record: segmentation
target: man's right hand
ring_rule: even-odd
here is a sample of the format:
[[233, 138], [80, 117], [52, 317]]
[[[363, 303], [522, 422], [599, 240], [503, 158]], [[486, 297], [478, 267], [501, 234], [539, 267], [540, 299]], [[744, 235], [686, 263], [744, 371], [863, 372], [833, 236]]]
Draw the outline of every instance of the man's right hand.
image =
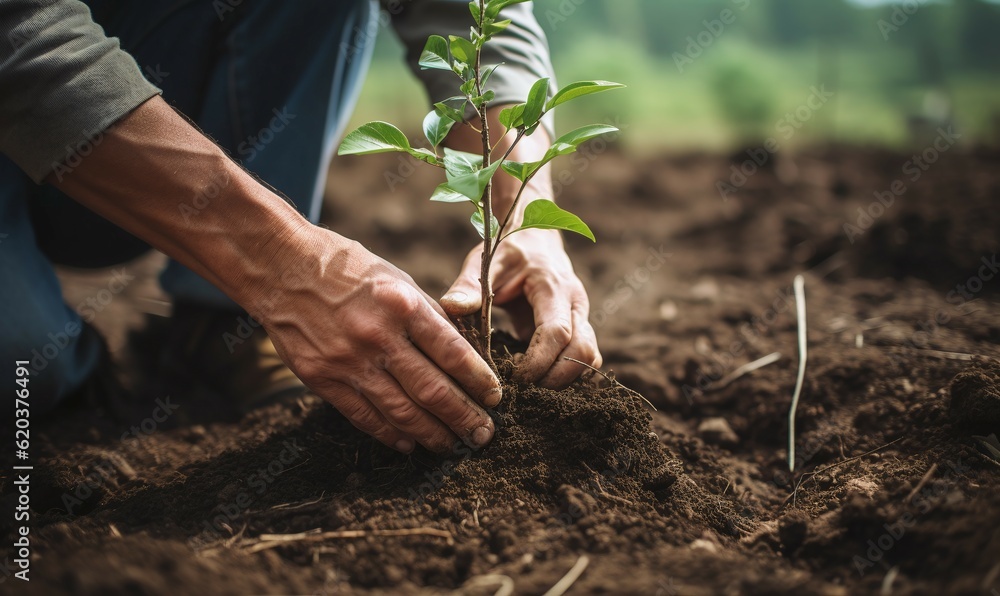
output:
[[[350, 240], [308, 223], [292, 206], [259, 183], [160, 99], [154, 96], [105, 132], [103, 141], [68, 174], [48, 177], [56, 186], [86, 206], [168, 254], [220, 288], [264, 325], [284, 361], [308, 386], [340, 410], [356, 426], [391, 447], [408, 453], [417, 441], [433, 451], [448, 451], [458, 437], [474, 448], [487, 444], [493, 435], [493, 422], [478, 403], [490, 408], [500, 401], [500, 384], [488, 366], [451, 325], [436, 302], [420, 290], [410, 277]], [[191, 197], [203, 196], [211, 188], [215, 198], [190, 218], [177, 211]]]
[[360, 246], [327, 230], [307, 225], [296, 233], [304, 238], [297, 247], [277, 255], [270, 270], [276, 274], [260, 279], [254, 292], [258, 309], [249, 309], [263, 324], [280, 355], [305, 384], [345, 415], [355, 426], [385, 444], [404, 453], [412, 451], [415, 440], [432, 451], [443, 452], [453, 448], [457, 436], [474, 449], [486, 445], [494, 434], [494, 423], [481, 406], [494, 407], [501, 399], [500, 384], [492, 370], [451, 324], [440, 306], [417, 286], [410, 276]]

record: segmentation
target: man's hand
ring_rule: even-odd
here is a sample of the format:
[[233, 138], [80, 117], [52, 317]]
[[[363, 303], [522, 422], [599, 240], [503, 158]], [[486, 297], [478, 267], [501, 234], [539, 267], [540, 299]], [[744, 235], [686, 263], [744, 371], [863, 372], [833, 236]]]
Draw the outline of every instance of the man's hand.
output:
[[[435, 451], [448, 451], [456, 437], [477, 448], [493, 437], [493, 421], [474, 400], [489, 408], [500, 400], [500, 384], [488, 366], [448, 322], [442, 310], [403, 273], [354, 242], [308, 223], [295, 209], [251, 177], [158, 97], [146, 102], [106, 132], [103, 142], [70, 173], [51, 182], [78, 201], [188, 266], [219, 287], [264, 325], [286, 363], [319, 395], [336, 406], [354, 425], [390, 446], [407, 453], [418, 442]], [[210, 205], [188, 219], [177, 209], [187, 197], [201, 196], [210, 188], [216, 194]]]
[[[558, 232], [553, 230], [525, 230], [514, 235], [500, 244], [491, 267], [491, 273], [496, 305], [504, 307], [512, 317], [518, 335], [523, 339], [531, 338], [526, 356], [518, 366], [517, 373], [524, 381], [539, 383], [547, 388], [563, 388], [577, 378], [584, 370], [584, 366], [564, 358], [570, 357], [596, 367], [602, 364], [594, 330], [589, 322], [589, 301], [583, 285], [574, 272]], [[460, 316], [478, 312], [481, 306], [481, 293], [479, 281], [482, 249], [481, 245], [469, 253], [459, 277], [442, 299], [440, 303], [451, 316]]]
[[[277, 258], [274, 271], [296, 271], [280, 279], [280, 296], [265, 308], [264, 326], [283, 359], [304, 383], [344, 414], [358, 428], [387, 445], [405, 453], [413, 450], [415, 441], [434, 451], [443, 452], [453, 447], [456, 436], [474, 449], [486, 445], [494, 434], [494, 423], [481, 406], [494, 407], [501, 399], [500, 382], [476, 351], [450, 324], [441, 308], [406, 274], [354, 243], [327, 231], [315, 227], [303, 233], [311, 238], [300, 248]], [[262, 296], [274, 288], [262, 285]]]
[[[586, 367], [564, 358], [569, 357], [599, 368], [602, 362], [594, 331], [589, 322], [589, 301], [583, 285], [574, 272], [558, 231], [531, 229], [516, 233], [500, 243], [491, 266], [491, 275], [496, 304], [509, 312], [522, 339], [531, 338], [526, 356], [518, 366], [517, 373], [523, 380], [551, 388], [563, 388], [577, 378]], [[481, 243], [466, 259], [458, 279], [441, 300], [441, 304], [452, 317], [478, 312], [481, 306], [480, 271], [482, 248]], [[531, 200], [553, 198], [550, 167], [545, 166], [530, 180], [503, 234], [520, 227], [525, 207]], [[501, 222], [512, 207], [521, 182], [501, 171], [493, 180], [493, 210]], [[520, 162], [530, 162], [540, 160], [549, 147], [550, 137], [544, 129], [539, 129], [533, 135], [525, 137], [510, 152], [509, 159]], [[482, 151], [481, 137], [473, 127], [460, 125], [453, 128], [446, 142], [452, 148], [477, 153]], [[490, 129], [494, 139], [499, 138], [493, 154], [497, 161], [511, 147], [514, 133], [498, 138], [504, 130], [497, 117], [503, 106], [492, 106], [488, 116]]]

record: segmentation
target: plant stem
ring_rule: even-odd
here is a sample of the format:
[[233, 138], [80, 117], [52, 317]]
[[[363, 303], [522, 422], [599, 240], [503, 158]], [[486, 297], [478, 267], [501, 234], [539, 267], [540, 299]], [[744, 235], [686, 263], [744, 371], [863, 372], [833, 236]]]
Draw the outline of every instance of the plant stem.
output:
[[[482, 302], [479, 351], [484, 360], [495, 370], [497, 368], [492, 358], [491, 347], [493, 292], [490, 277], [490, 268], [493, 254], [491, 229], [493, 217], [492, 208], [492, 179], [487, 184], [482, 198], [484, 233], [482, 262], [481, 263], [481, 304]], [[488, 102], [484, 102], [477, 108], [482, 123], [483, 169], [488, 168], [491, 164], [492, 147], [490, 141], [489, 125], [487, 114]], [[482, 49], [481, 44], [476, 53], [474, 73], [476, 85], [476, 92], [479, 97], [483, 96], [481, 63]], [[485, 20], [485, 0], [479, 0], [480, 14], [478, 32], [480, 36], [484, 33], [482, 24]]]

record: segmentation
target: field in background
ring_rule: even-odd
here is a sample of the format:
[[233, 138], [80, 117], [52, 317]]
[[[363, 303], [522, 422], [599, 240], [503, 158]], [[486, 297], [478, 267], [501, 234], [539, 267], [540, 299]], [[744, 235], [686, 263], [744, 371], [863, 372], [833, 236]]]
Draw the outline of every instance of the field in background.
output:
[[[633, 149], [724, 149], [773, 137], [782, 146], [834, 142], [900, 147], [922, 142], [923, 132], [953, 123], [966, 140], [996, 144], [1000, 139], [1000, 50], [991, 32], [1000, 26], [1000, 9], [994, 4], [970, 0], [932, 4], [918, 3], [911, 15], [891, 5], [865, 9], [843, 1], [824, 2], [822, 6], [789, 4], [787, 0], [731, 0], [715, 2], [645, 0], [536, 0], [536, 14], [549, 35], [558, 79], [564, 83], [583, 78], [605, 78], [629, 84], [630, 91], [568, 104], [558, 120], [560, 131], [597, 120], [612, 123], [624, 129], [623, 143]], [[375, 58], [353, 124], [386, 118], [415, 133], [428, 107], [421, 88], [402, 61], [402, 49], [387, 27], [379, 37]], [[834, 94], [818, 108], [805, 107], [814, 87]], [[732, 11], [729, 25], [721, 21], [724, 10]]]

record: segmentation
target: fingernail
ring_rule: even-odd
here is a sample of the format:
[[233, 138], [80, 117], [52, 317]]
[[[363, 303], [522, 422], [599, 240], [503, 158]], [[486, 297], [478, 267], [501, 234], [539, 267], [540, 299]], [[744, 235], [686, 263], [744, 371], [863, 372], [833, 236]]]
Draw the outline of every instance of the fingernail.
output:
[[471, 436], [471, 441], [474, 447], [479, 448], [483, 447], [489, 443], [492, 438], [493, 434], [492, 430], [485, 425], [474, 430]]
[[499, 387], [495, 387], [485, 392], [480, 398], [480, 402], [484, 407], [489, 408], [495, 407], [502, 400], [502, 389]]
[[468, 295], [463, 292], [452, 292], [443, 296], [441, 300], [460, 304], [468, 301]]
[[395, 443], [395, 449], [405, 454], [408, 454], [414, 450], [415, 444], [413, 440], [409, 439], [402, 439]]

